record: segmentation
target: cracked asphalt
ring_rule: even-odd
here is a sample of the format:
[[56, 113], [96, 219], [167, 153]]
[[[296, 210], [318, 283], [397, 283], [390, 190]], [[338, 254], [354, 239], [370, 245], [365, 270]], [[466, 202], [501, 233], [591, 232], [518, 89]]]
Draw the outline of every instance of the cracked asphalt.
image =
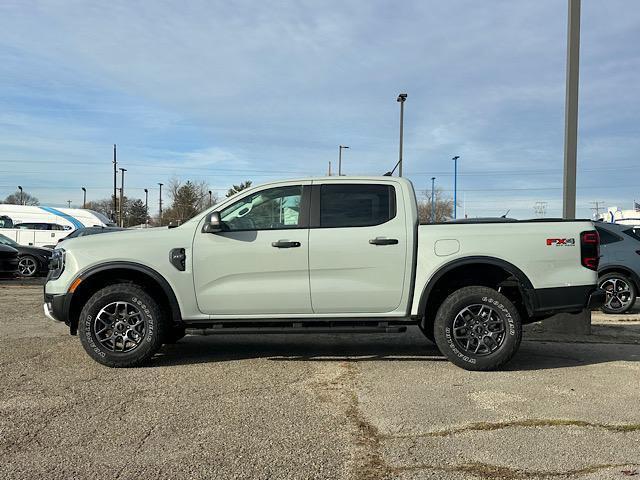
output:
[[110, 370], [88, 359], [77, 338], [69, 336], [64, 326], [47, 320], [41, 312], [41, 287], [1, 285], [0, 290], [0, 478], [228, 479], [478, 479], [570, 478], [593, 479], [640, 478], [640, 313], [618, 319], [595, 317], [594, 336], [571, 340], [527, 330], [520, 352], [504, 372], [464, 372], [443, 359], [435, 347], [414, 330], [403, 335], [297, 335], [189, 336], [176, 345], [166, 346], [148, 368]]

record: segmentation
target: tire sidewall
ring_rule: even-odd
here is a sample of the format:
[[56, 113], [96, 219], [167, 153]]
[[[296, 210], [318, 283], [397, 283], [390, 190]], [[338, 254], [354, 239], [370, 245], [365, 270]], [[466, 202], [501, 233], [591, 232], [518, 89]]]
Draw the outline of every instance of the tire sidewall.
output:
[[604, 313], [611, 314], [621, 314], [626, 312], [630, 310], [634, 305], [636, 301], [637, 295], [636, 287], [634, 283], [630, 278], [623, 274], [614, 273], [610, 273], [602, 276], [598, 281], [598, 285], [601, 289], [601, 285], [607, 280], [614, 278], [622, 280], [629, 285], [630, 290], [631, 294], [631, 301], [628, 307], [624, 309], [620, 310], [613, 310], [608, 308], [603, 305], [601, 309]]
[[[436, 316], [434, 331], [436, 342], [441, 352], [447, 356], [450, 361], [464, 369], [473, 370], [488, 370], [497, 368], [508, 361], [519, 347], [522, 335], [521, 322], [518, 312], [513, 303], [500, 293], [487, 287], [466, 287], [453, 293], [443, 302]], [[475, 304], [487, 305], [497, 312], [505, 323], [505, 337], [498, 350], [488, 355], [478, 356], [460, 350], [453, 339], [453, 323], [458, 313], [466, 307]]]
[[[142, 362], [154, 354], [161, 344], [161, 320], [159, 308], [153, 299], [141, 289], [121, 287], [106, 287], [92, 296], [86, 304], [81, 313], [79, 324], [79, 335], [83, 346], [87, 352], [94, 360], [109, 366], [128, 366]], [[146, 331], [141, 343], [136, 348], [129, 352], [114, 352], [101, 345], [97, 339], [93, 327], [95, 318], [102, 308], [115, 301], [121, 301], [133, 304], [140, 312], [146, 322]]]

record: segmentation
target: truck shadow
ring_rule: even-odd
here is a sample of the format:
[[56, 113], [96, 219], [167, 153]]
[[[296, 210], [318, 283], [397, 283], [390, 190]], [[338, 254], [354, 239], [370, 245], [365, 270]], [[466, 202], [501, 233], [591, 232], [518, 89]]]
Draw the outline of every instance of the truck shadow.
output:
[[[423, 337], [419, 332], [410, 331], [405, 334], [369, 335], [247, 335], [188, 336], [175, 345], [165, 345], [149, 366], [153, 367], [222, 362], [249, 359], [264, 359], [280, 362], [297, 362], [301, 361], [324, 362], [447, 362], [446, 358], [442, 356], [436, 346]], [[527, 341], [526, 336], [520, 350], [504, 370], [511, 371], [543, 370], [574, 367], [612, 362], [640, 362], [640, 345], [635, 344], [575, 343], [540, 341]]]

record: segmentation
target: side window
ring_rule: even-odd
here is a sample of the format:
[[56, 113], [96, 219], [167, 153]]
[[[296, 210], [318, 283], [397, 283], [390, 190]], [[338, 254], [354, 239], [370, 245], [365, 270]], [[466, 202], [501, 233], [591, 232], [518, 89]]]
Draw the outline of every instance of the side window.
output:
[[302, 186], [285, 186], [260, 191], [246, 197], [226, 208], [220, 212], [221, 219], [230, 231], [249, 230], [264, 230], [298, 228], [300, 219], [300, 207], [302, 195]]
[[640, 227], [634, 227], [627, 230], [624, 230], [623, 233], [637, 240], [640, 240]]
[[621, 241], [623, 239], [603, 228], [596, 228], [599, 234], [600, 238], [600, 244], [605, 245]]
[[323, 184], [320, 190], [320, 227], [330, 228], [335, 227], [354, 227], [375, 226], [386, 222], [395, 217], [396, 212], [395, 190], [391, 185], [367, 184]]

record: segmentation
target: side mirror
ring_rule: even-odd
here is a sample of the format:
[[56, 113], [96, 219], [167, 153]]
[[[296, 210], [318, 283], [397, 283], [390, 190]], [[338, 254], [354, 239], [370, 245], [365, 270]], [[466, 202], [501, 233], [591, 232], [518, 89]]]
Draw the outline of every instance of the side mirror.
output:
[[209, 233], [213, 234], [218, 233], [224, 230], [224, 225], [220, 217], [220, 212], [211, 212], [206, 218], [202, 230], [203, 233]]

